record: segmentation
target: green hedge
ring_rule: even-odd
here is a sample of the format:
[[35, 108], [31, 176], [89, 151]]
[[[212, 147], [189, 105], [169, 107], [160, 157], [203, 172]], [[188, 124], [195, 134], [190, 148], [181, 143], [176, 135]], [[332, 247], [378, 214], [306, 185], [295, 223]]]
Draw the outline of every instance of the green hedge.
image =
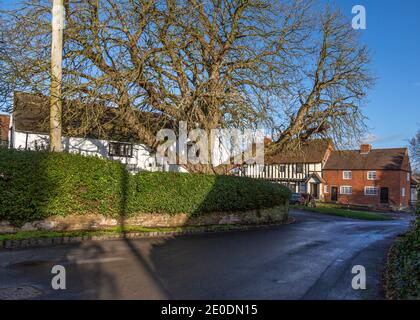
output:
[[134, 186], [131, 190], [128, 212], [177, 213], [181, 212], [191, 214], [206, 212], [236, 211], [249, 210], [259, 208], [267, 208], [282, 204], [290, 197], [290, 191], [283, 186], [265, 181], [231, 176], [219, 176], [199, 174], [171, 173], [164, 173], [157, 172], [138, 174], [132, 178]]
[[390, 252], [386, 268], [386, 289], [388, 298], [393, 299], [411, 299], [420, 300], [420, 218], [417, 218], [412, 230], [406, 234], [394, 244]]
[[120, 201], [122, 193], [120, 185], [125, 173], [122, 167], [119, 163], [111, 161], [105, 161], [98, 158], [72, 154], [23, 151], [0, 149], [0, 220], [8, 220], [16, 224], [45, 218], [52, 215], [65, 215], [73, 213], [95, 213], [99, 212], [110, 216], [118, 214], [120, 207]]
[[291, 196], [287, 188], [269, 182], [237, 177], [174, 173], [141, 173], [134, 176], [129, 175], [120, 162], [73, 154], [10, 150], [0, 149], [0, 220], [7, 220], [17, 225], [30, 221], [42, 219], [54, 215], [98, 213], [111, 217], [130, 216], [143, 212], [173, 214], [177, 213], [198, 214], [215, 211], [238, 211], [276, 206], [284, 203]]

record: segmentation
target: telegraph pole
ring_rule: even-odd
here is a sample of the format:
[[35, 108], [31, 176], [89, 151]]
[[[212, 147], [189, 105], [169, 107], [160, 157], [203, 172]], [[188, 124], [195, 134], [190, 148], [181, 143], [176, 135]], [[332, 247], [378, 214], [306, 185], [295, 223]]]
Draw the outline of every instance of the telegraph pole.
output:
[[64, 19], [64, 0], [53, 0], [52, 17], [52, 37], [51, 60], [51, 77], [50, 100], [50, 151], [61, 152], [62, 148], [61, 138], [62, 134], [62, 99], [61, 92], [62, 70], [63, 39]]

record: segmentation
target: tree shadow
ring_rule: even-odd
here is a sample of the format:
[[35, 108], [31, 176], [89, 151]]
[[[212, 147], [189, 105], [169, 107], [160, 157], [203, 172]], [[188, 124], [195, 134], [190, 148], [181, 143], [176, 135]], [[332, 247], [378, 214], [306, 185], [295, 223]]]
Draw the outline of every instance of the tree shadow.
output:
[[130, 253], [136, 262], [140, 272], [153, 281], [153, 289], [158, 291], [160, 295], [161, 295], [169, 299], [170, 295], [169, 294], [162, 283], [159, 277], [153, 269], [148, 260], [145, 254], [136, 244], [134, 240], [129, 238], [129, 234], [127, 231], [128, 226], [126, 222], [127, 219], [128, 195], [130, 188], [130, 173], [121, 165], [121, 175], [120, 194], [121, 196], [119, 218], [119, 226], [121, 230], [123, 237], [122, 241], [129, 250]]
[[[43, 293], [35, 299], [167, 299], [183, 297], [196, 298], [204, 297], [205, 293], [200, 293], [200, 279], [211, 279], [211, 289], [217, 292], [224, 284], [218, 282], [218, 278], [225, 278], [223, 264], [226, 260], [239, 269], [248, 255], [251, 259], [254, 252], [261, 243], [252, 248], [246, 247], [241, 248], [235, 241], [236, 237], [230, 237], [226, 249], [233, 249], [225, 252], [218, 241], [212, 241], [209, 252], [205, 252], [206, 239], [216, 239], [218, 234], [182, 237], [171, 236], [145, 239], [133, 239], [128, 229], [127, 221], [131, 211], [130, 197], [133, 190], [129, 173], [121, 164], [119, 179], [120, 193], [118, 207], [119, 223], [121, 238], [115, 241], [90, 241], [54, 246], [19, 249], [12, 252], [0, 251], [0, 261], [5, 261], [5, 269], [0, 263], [0, 280], [3, 271], [10, 272], [8, 283], [1, 286], [33, 285]], [[48, 162], [34, 161], [28, 169], [28, 176], [36, 170], [40, 176], [44, 175], [45, 183], [37, 183], [35, 177], [30, 176], [31, 184], [19, 186], [24, 197], [23, 208], [33, 201], [30, 195], [36, 195], [37, 200], [44, 203], [43, 209], [48, 210], [48, 205], [58, 201], [59, 180], [50, 179]], [[250, 194], [241, 193], [225, 183], [225, 177], [215, 177], [215, 182], [201, 203], [197, 204], [196, 211], [209, 210], [217, 211], [218, 206], [222, 207], [221, 192], [230, 192], [230, 198], [239, 201]], [[50, 284], [54, 276], [51, 272], [54, 265], [61, 265], [65, 267], [67, 288], [63, 290], [54, 290]], [[269, 237], [261, 240], [266, 245], [269, 241]], [[191, 275], [197, 281], [193, 283], [189, 280]], [[196, 264], [193, 259], [195, 254], [199, 260]], [[189, 218], [183, 225], [189, 225]], [[231, 255], [232, 250], [236, 253]]]
[[[223, 288], [228, 277], [225, 267], [226, 261], [237, 270], [244, 277], [243, 262], [257, 254], [262, 246], [269, 244], [273, 245], [273, 239], [262, 231], [253, 231], [258, 239], [254, 246], [242, 246], [242, 240], [248, 238], [247, 233], [238, 231], [227, 234], [211, 233], [183, 236], [169, 236], [147, 239], [131, 239], [129, 232], [124, 232], [123, 242], [134, 260], [140, 273], [148, 278], [155, 285], [151, 289], [160, 293], [160, 298], [169, 299], [202, 299], [210, 296], [206, 288], [219, 295], [211, 298], [224, 298]], [[251, 190], [236, 188], [231, 184], [226, 184], [226, 176], [216, 176], [213, 185], [202, 201], [198, 203], [194, 213], [187, 220], [183, 222], [182, 226], [196, 226], [200, 224], [204, 227], [210, 227], [206, 221], [194, 218], [198, 212], [216, 212], [223, 207], [227, 198], [219, 197], [221, 193], [229, 194], [230, 199], [238, 202], [238, 211], [232, 213], [237, 213], [244, 208], [239, 205], [245, 198], [250, 196]], [[121, 178], [120, 229], [125, 230], [129, 225], [127, 221], [131, 209], [129, 204], [130, 192], [133, 192], [128, 171], [122, 170]], [[258, 201], [257, 218], [262, 216], [258, 214], [264, 207], [264, 199], [255, 199]], [[143, 297], [150, 298], [157, 296], [150, 291]], [[219, 223], [229, 224], [233, 221], [220, 221]], [[249, 209], [255, 209], [256, 203], [253, 203]], [[228, 239], [228, 243], [223, 243], [224, 239]], [[281, 222], [272, 220], [268, 222]], [[200, 282], [205, 280], [206, 284]]]

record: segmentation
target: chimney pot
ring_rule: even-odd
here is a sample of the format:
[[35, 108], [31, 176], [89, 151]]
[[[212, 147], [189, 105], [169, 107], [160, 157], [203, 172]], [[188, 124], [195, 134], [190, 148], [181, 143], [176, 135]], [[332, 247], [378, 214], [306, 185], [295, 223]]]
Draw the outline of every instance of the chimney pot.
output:
[[369, 144], [361, 144], [360, 151], [361, 154], [367, 154], [372, 150], [372, 146]]

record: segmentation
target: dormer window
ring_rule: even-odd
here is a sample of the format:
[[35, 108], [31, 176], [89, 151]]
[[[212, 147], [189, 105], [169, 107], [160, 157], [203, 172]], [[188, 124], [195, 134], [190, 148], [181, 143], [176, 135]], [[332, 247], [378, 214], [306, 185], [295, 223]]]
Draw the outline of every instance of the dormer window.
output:
[[343, 171], [343, 179], [346, 180], [351, 180], [352, 178], [352, 172], [350, 171]]

